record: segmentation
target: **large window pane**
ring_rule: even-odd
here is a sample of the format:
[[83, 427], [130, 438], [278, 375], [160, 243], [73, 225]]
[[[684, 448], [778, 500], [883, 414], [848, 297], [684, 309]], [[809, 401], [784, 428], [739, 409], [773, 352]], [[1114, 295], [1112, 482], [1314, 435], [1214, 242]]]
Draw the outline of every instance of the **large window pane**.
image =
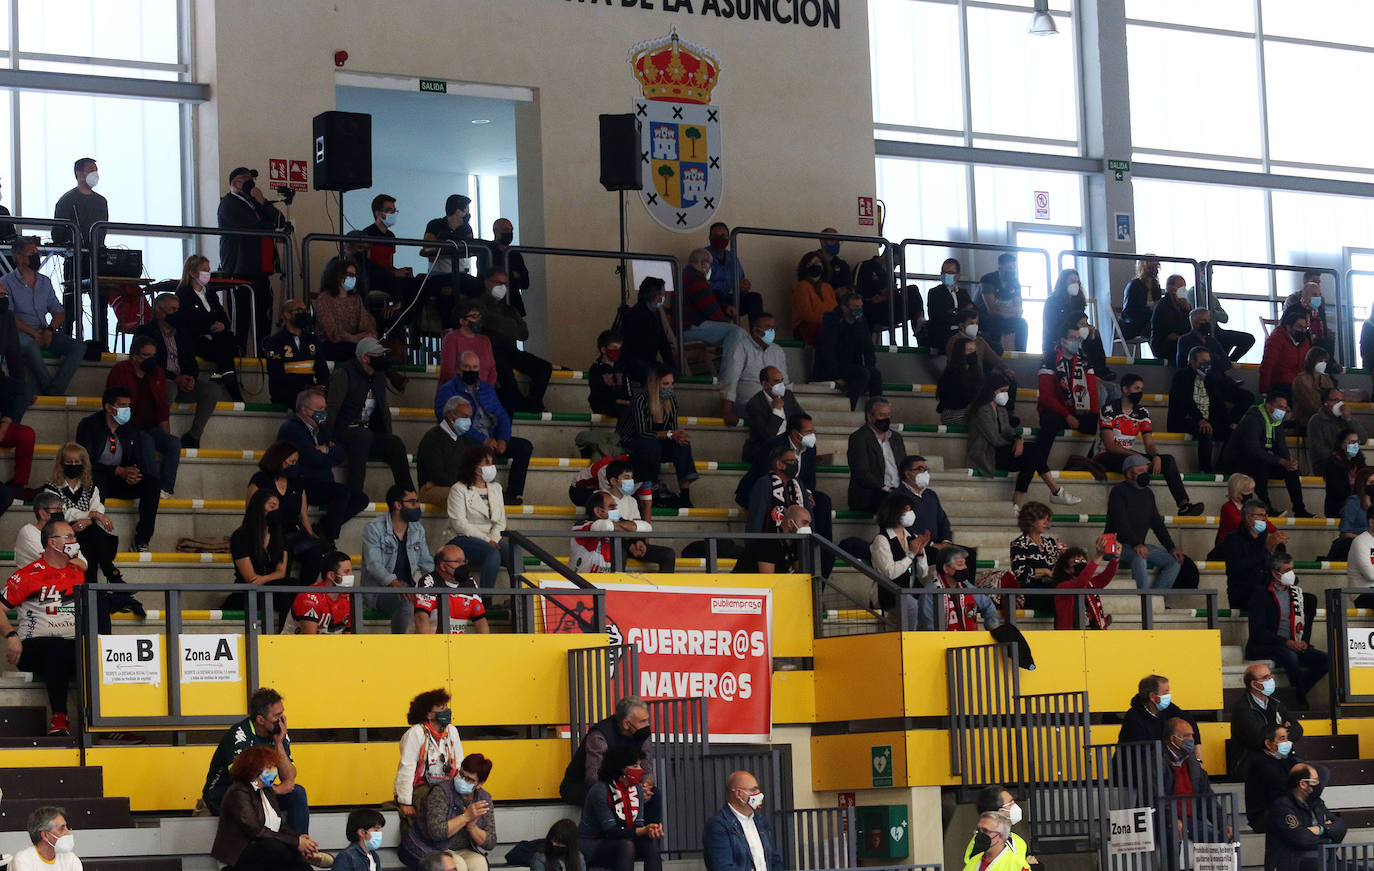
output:
[[[890, 239], [919, 238], [936, 240], [969, 238], [967, 175], [965, 167], [958, 164], [894, 158], [880, 158], [876, 160], [877, 190], [886, 207], [885, 236]], [[938, 273], [940, 263], [949, 253], [944, 249], [912, 247], [906, 251], [909, 271], [930, 274]]]
[[870, 0], [870, 22], [874, 117], [880, 123], [962, 130], [962, 80], [959, 47], [958, 8], [953, 5], [912, 0]]
[[1135, 146], [1259, 158], [1261, 150], [1259, 96], [1254, 39], [1191, 33], [1137, 25], [1127, 26], [1132, 138]]
[[18, 6], [20, 48], [21, 52], [32, 52], [178, 64], [178, 0], [14, 0]]
[[[1250, 32], [1254, 32], [1253, 0], [1159, 0], [1125, 0], [1126, 17], [1131, 19]], [[1291, 3], [1293, 0], [1279, 0], [1280, 3]], [[1266, 30], [1268, 24], [1266, 11]]]
[[1276, 160], [1374, 168], [1374, 158], [1369, 145], [1374, 136], [1374, 120], [1365, 112], [1352, 110], [1349, 84], [1374, 80], [1374, 56], [1368, 53], [1268, 42], [1265, 49], [1271, 157]]
[[[1267, 34], [1367, 46], [1374, 44], [1374, 5], [1365, 0], [1323, 0], [1305, 3], [1288, 0], [1261, 0], [1263, 30]], [[1197, 5], [1210, 5], [1213, 0]]]
[[1074, 75], [1072, 25], [1066, 16], [1055, 17], [1061, 34], [1051, 37], [1028, 35], [1029, 18], [1025, 13], [974, 7], [967, 9], [972, 126], [975, 131], [1009, 135], [1077, 141], [1077, 94]]

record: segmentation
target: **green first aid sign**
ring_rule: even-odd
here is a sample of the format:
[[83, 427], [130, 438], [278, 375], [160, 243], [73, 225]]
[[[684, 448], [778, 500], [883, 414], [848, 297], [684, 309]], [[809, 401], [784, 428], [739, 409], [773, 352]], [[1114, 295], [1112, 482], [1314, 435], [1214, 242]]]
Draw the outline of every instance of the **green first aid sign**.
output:
[[893, 787], [893, 754], [891, 745], [877, 745], [871, 747], [871, 766], [872, 788]]

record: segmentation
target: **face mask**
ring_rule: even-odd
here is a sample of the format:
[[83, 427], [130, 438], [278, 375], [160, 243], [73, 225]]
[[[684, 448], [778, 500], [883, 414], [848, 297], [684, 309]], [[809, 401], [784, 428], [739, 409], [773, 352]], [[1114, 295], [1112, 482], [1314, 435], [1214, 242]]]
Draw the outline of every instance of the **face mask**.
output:
[[343, 575], [338, 575], [337, 585], [344, 587], [352, 587], [355, 582], [355, 576], [351, 574], [347, 574]]
[[725, 250], [728, 246], [728, 237], [712, 237], [709, 241], [709, 247], [716, 250]]
[[1314, 365], [1314, 372], [1317, 374], [1325, 374], [1327, 367], [1327, 361], [1323, 360]]
[[1322, 304], [1322, 297], [1318, 296], [1313, 296], [1310, 300], [1310, 305], [1314, 308], [1319, 309]]
[[1209, 362], [1201, 363], [1197, 368], [1198, 372], [1205, 376], [1210, 373], [1213, 365]]
[[979, 854], [984, 853], [991, 848], [991, 839], [989, 835], [979, 830], [973, 837], [972, 846], [972, 850], [974, 854]]
[[640, 768], [632, 768], [625, 771], [619, 779], [619, 782], [626, 787], [634, 787], [639, 785], [642, 781], [644, 771]]
[[343, 288], [347, 291], [351, 291], [355, 289], [357, 281], [356, 276], [345, 276], [342, 283]]
[[274, 768], [270, 770], [266, 770], [260, 773], [259, 780], [264, 787], [271, 787], [276, 780], [278, 773]]
[[1280, 758], [1287, 758], [1291, 752], [1292, 746], [1292, 741], [1286, 741], [1278, 742], [1276, 749], [1276, 755]]
[[1081, 340], [1075, 339], [1071, 340], [1065, 339], [1062, 344], [1065, 351], [1066, 351], [1070, 354], [1076, 355], [1081, 350]]
[[87, 185], [92, 188], [96, 187], [99, 182], [99, 172], [93, 171], [86, 174], [85, 179]]
[[1009, 392], [997, 392], [994, 397], [994, 401], [999, 407], [1003, 407], [1007, 405], [1009, 401]]
[[795, 533], [803, 535], [808, 535], [812, 534], [812, 527], [808, 526], [801, 526], [796, 528]]
[[954, 274], [946, 273], [942, 273], [940, 277], [941, 284], [946, 287], [954, 287], [956, 279]]
[[485, 465], [480, 467], [482, 479], [487, 483], [493, 482], [496, 478], [497, 474], [497, 468], [493, 465]]
[[1292, 331], [1292, 338], [1295, 344], [1300, 344], [1308, 339], [1308, 333], [1306, 330], [1298, 331]]
[[1271, 677], [1261, 683], [1260, 690], [1265, 697], [1272, 696], [1273, 692], [1275, 691], [1276, 685], [1275, 679]]
[[761, 340], [767, 345], [773, 344], [776, 338], [776, 331], [774, 328], [770, 328], [765, 330]]
[[823, 271], [823, 267], [819, 264], [811, 264], [806, 268], [805, 273], [809, 278], [816, 279], [822, 275]]
[[624, 495], [629, 495], [634, 492], [635, 486], [635, 481], [631, 479], [621, 479], [619, 486], [620, 492]]
[[1279, 581], [1283, 586], [1290, 586], [1294, 584], [1296, 580], [1295, 570], [1288, 570], [1281, 574]]
[[1161, 711], [1166, 710], [1171, 704], [1172, 698], [1171, 694], [1162, 694], [1157, 703], [1157, 709]]
[[850, 309], [849, 313], [852, 319], [857, 320], [863, 318], [864, 315], [862, 307]]
[[281, 523], [282, 513], [280, 508], [266, 512], [265, 516], [269, 523], [276, 524]]
[[28, 257], [28, 265], [31, 270], [36, 271], [41, 267], [41, 259], [39, 255], [35, 253]]
[[249, 196], [255, 186], [255, 182], [251, 177], [244, 180], [241, 186], [240, 191], [243, 196]]
[[835, 256], [839, 253], [841, 246], [839, 243], [831, 243], [823, 246], [823, 250], [830, 256]]
[[785, 475], [790, 478], [795, 478], [799, 472], [799, 461], [791, 461], [782, 463], [782, 470]]
[[709, 264], [702, 272], [703, 278], [708, 281], [710, 280], [713, 271]]
[[746, 796], [746, 802], [750, 808], [756, 811], [761, 808], [764, 802], [764, 793], [757, 793]]
[[208, 271], [200, 271], [197, 276], [198, 283], [203, 287], [208, 285], [211, 279], [211, 273]]
[[1199, 335], [1206, 337], [1210, 335], [1211, 331], [1211, 327], [1210, 323], [1202, 323], [1197, 326], [1196, 330]]
[[1257, 534], [1263, 534], [1267, 528], [1267, 520], [1255, 520], [1252, 524], [1252, 529]]
[[70, 853], [74, 852], [74, 836], [71, 832], [56, 839], [52, 846], [57, 853]]
[[293, 325], [298, 329], [309, 329], [313, 324], [313, 317], [309, 311], [302, 311], [295, 314], [292, 319]]
[[651, 729], [647, 726], [637, 730], [631, 735], [631, 740], [635, 742], [637, 745], [641, 745], [651, 737]]
[[674, 388], [668, 387], [670, 388], [660, 388], [659, 393], [660, 400], [668, 400], [673, 398], [674, 392]]
[[481, 333], [482, 322], [481, 319], [476, 319], [471, 321], [467, 322], [468, 329], [474, 333]]
[[814, 448], [816, 444], [816, 435], [813, 433], [807, 433], [801, 436], [801, 444], [806, 449]]
[[890, 430], [891, 424], [891, 418], [879, 418], [874, 421], [874, 426], [877, 431], [882, 432], [886, 432]]
[[1013, 825], [1019, 824], [1023, 818], [1023, 812], [1018, 804], [1013, 803], [1003, 810], [1008, 814], [1010, 821]]
[[622, 350], [621, 348], [606, 348], [603, 353], [605, 357], [609, 362], [614, 363], [620, 359]]
[[301, 473], [301, 469], [298, 463], [287, 466], [284, 466], [282, 470], [282, 475], [288, 478], [298, 477]]
[[146, 374], [151, 374], [157, 367], [157, 363], [155, 358], [148, 358], [140, 361], [139, 366], [140, 370]]
[[908, 510], [900, 517], [899, 524], [904, 528], [909, 527], [915, 523], [916, 517], [914, 511]]
[[502, 246], [509, 246], [513, 241], [513, 231], [507, 231], [496, 234], [496, 241]]
[[1271, 414], [1272, 420], [1276, 423], [1281, 422], [1286, 416], [1286, 409], [1279, 409], [1275, 408]]
[[508, 292], [508, 287], [505, 285], [496, 285], [491, 290], [491, 294], [493, 298], [499, 301], [504, 299]]
[[1311, 793], [1310, 798], [1314, 800], [1320, 799], [1325, 786], [1320, 784], [1311, 788]]
[[123, 407], [121, 408], [116, 408], [114, 412], [114, 418], [117, 425], [125, 425], [131, 420], [131, 407]]
[[978, 324], [972, 323], [965, 326], [963, 330], [964, 334], [969, 338], [976, 338], [978, 334], [979, 328]]
[[1360, 450], [1360, 445], [1357, 443], [1351, 443], [1346, 445], [1346, 452], [1348, 456], [1353, 458], [1359, 454]]
[[1196, 744], [1194, 739], [1190, 737], [1180, 741], [1179, 752], [1184, 756], [1189, 756], [1195, 753]]
[[916, 474], [915, 479], [915, 484], [917, 488], [924, 489], [928, 487], [932, 478], [928, 471], [923, 471]]
[[614, 522], [618, 522], [622, 519], [618, 508], [613, 508], [608, 510], [608, 515], [607, 519], [614, 523]]
[[395, 225], [397, 218], [397, 214], [393, 212], [385, 214], [382, 219], [382, 222], [385, 227], [390, 228]]
[[1134, 391], [1126, 395], [1127, 399], [1134, 405], [1139, 405], [1143, 398], [1143, 392], [1139, 391]]
[[461, 379], [464, 384], [471, 387], [476, 386], [479, 380], [479, 372], [474, 370], [466, 370], [461, 373]]
[[65, 544], [64, 542], [63, 551], [68, 558], [74, 558], [80, 554], [80, 545], [76, 542], [70, 542]]
[[468, 433], [472, 423], [471, 418], [461, 417], [452, 421], [451, 425], [454, 431], [455, 435], [462, 435]]
[[786, 386], [784, 382], [778, 382], [770, 387], [769, 391], [772, 396], [776, 398], [784, 398], [786, 391]]
[[374, 831], [369, 834], [363, 845], [370, 851], [377, 851], [382, 845], [383, 832], [378, 831]]
[[1152, 477], [1147, 473], [1144, 473], [1137, 476], [1136, 481], [1137, 486], [1143, 489], [1149, 486]]
[[399, 513], [400, 518], [407, 523], [418, 522], [421, 518], [423, 509], [420, 507], [403, 507]]
[[76, 464], [64, 464], [63, 469], [65, 476], [69, 479], [77, 479], [81, 477], [84, 469], [82, 464], [78, 463]]
[[465, 780], [459, 775], [454, 776], [454, 783], [456, 791], [461, 795], [470, 795], [475, 791], [476, 785]]
[[1080, 283], [1075, 281], [1076, 282], [1070, 282], [1067, 286], [1068, 293], [1073, 296], [1078, 296], [1081, 291]]

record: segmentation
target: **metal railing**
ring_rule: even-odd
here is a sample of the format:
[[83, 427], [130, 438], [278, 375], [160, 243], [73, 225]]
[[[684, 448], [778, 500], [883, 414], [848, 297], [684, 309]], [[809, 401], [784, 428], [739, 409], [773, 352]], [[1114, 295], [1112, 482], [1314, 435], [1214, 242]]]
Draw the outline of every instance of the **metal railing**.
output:
[[[1162, 263], [1177, 263], [1191, 265], [1194, 271], [1195, 307], [1208, 307], [1207, 289], [1201, 262], [1189, 257], [1121, 252], [1107, 252], [1076, 249], [1061, 251], [1058, 256], [1058, 267], [1061, 272], [1066, 268], [1066, 259], [1073, 259], [1117, 261], [1156, 261]], [[1121, 341], [1129, 362], [1134, 362], [1134, 356], [1126, 342], [1148, 344], [1148, 335], [1127, 340], [1121, 331], [1120, 323], [1116, 316], [1109, 287], [1108, 293], [1097, 297], [1105, 301], [1107, 319], [1113, 326], [1113, 334], [1104, 346], [1110, 351], [1117, 340]], [[1103, 322], [1102, 313], [1098, 311], [1094, 320], [1100, 332]], [[1125, 301], [1123, 292], [1122, 303], [1123, 308]]]
[[[1084, 817], [1091, 820], [1091, 839], [1099, 854], [1099, 867], [1105, 871], [1152, 871], [1155, 866], [1155, 852], [1111, 854], [1109, 847], [1111, 836], [1111, 812], [1138, 809], [1145, 813], [1153, 813], [1156, 799], [1163, 793], [1163, 760], [1161, 743], [1155, 741], [1089, 745], [1086, 749], [1092, 766], [1091, 776], [1087, 784], [1087, 801]], [[1038, 819], [1032, 819], [1032, 832], [1036, 830]]]
[[[1022, 253], [1035, 254], [1043, 257], [1045, 264], [1045, 290], [1047, 298], [1054, 288], [1053, 264], [1051, 256], [1046, 249], [1041, 248], [994, 243], [972, 242], [949, 240], [938, 240], [907, 238], [898, 243], [903, 274], [909, 272], [906, 268], [907, 260], [906, 249], [909, 247], [942, 248], [946, 250], [956, 250], [969, 252], [982, 251], [1018, 254]], [[981, 280], [972, 282], [972, 286], [980, 286]]]
[[1196, 844], [1225, 844], [1234, 842], [1236, 830], [1235, 793], [1221, 792], [1202, 795], [1198, 794], [1161, 795], [1158, 801], [1156, 839], [1162, 848], [1161, 860], [1157, 866], [1170, 871], [1195, 868], [1194, 851]]
[[[1151, 600], [1155, 598], [1163, 599], [1200, 597], [1204, 599], [1208, 630], [1217, 628], [1219, 591], [1212, 589], [1142, 589], [1024, 588], [1017, 587], [1003, 588], [964, 587], [948, 589], [938, 587], [900, 588], [900, 596], [911, 597], [969, 595], [1002, 596], [1000, 618], [1015, 626], [1018, 620], [1015, 602], [1016, 596], [1055, 597], [1074, 597], [1074, 628], [1086, 627], [1086, 598], [1092, 596], [1107, 598], [1135, 597], [1141, 600], [1141, 628], [1147, 630], [1154, 628], [1154, 618]], [[912, 631], [920, 628], [912, 623], [911, 616], [917, 612], [917, 607], [904, 607], [899, 603], [903, 616], [902, 631]], [[943, 602], [932, 613], [942, 613]]]
[[798, 871], [818, 871], [822, 869], [850, 869], [858, 867], [858, 836], [855, 807], [843, 807], [782, 810], [774, 813], [780, 851], [784, 858], [784, 867]]
[[949, 728], [951, 775], [959, 775], [961, 785], [970, 786], [994, 783], [1019, 783], [1024, 766], [1025, 745], [1021, 741], [1022, 716], [1017, 700], [1020, 695], [1018, 653], [1014, 644], [989, 644], [964, 647], [950, 647], [946, 651], [947, 694], [950, 722]]
[[636, 694], [635, 678], [638, 673], [638, 646], [633, 644], [618, 644], [604, 647], [581, 648], [568, 651], [569, 719], [569, 738], [573, 751], [578, 747], [592, 726], [611, 716], [618, 700]]
[[1368, 871], [1374, 867], [1374, 843], [1358, 843], [1325, 844], [1320, 847], [1320, 871]]
[[1086, 690], [1021, 696], [1017, 698], [1026, 748], [1026, 768], [1021, 782], [1028, 788], [1034, 811], [1035, 829], [1040, 836], [1086, 838], [1090, 835], [1087, 810], [1086, 787], [1091, 780], [1089, 699]]
[[[1281, 311], [1287, 294], [1278, 295], [1275, 283], [1271, 280], [1267, 294], [1263, 296], [1235, 293], [1217, 293], [1213, 286], [1213, 273], [1216, 268], [1257, 269], [1271, 273], [1290, 272], [1300, 273], [1311, 272], [1331, 276], [1334, 286], [1333, 323], [1330, 327], [1330, 332], [1335, 338], [1335, 356], [1351, 365], [1354, 346], [1350, 318], [1341, 316], [1343, 311], [1349, 313], [1351, 306], [1344, 289], [1341, 273], [1336, 269], [1324, 267], [1227, 260], [1207, 260], [1202, 263], [1209, 294], [1219, 299], [1232, 299], [1240, 301], [1269, 303], [1271, 314], [1277, 317]], [[1319, 314], [1324, 318], [1326, 309], [1325, 304]]]
[[[1351, 674], [1350, 636], [1355, 634], [1347, 610], [1347, 600], [1355, 600], [1354, 607], [1368, 607], [1374, 604], [1374, 588], [1327, 588], [1325, 596], [1327, 647], [1331, 660], [1327, 678], [1330, 719], [1334, 734], [1339, 721], [1352, 713], [1351, 709], [1374, 704], [1374, 694], [1355, 692]], [[1366, 624], [1358, 633], [1366, 636], [1362, 639], [1367, 649], [1374, 650], [1374, 626]], [[1365, 596], [1364, 603], [1357, 600]]]
[[[638, 252], [613, 251], [601, 249], [566, 248], [560, 247], [518, 245], [507, 248], [503, 253], [502, 265], [509, 272], [509, 258], [512, 253], [591, 259], [603, 259], [620, 261], [622, 270], [626, 261], [646, 261], [667, 263], [672, 271], [671, 291], [676, 302], [677, 332], [680, 341], [683, 323], [682, 319], [680, 286], [681, 274], [678, 258], [670, 255]], [[631, 304], [626, 295], [622, 294], [621, 304]]]
[[662, 849], [665, 853], [677, 855], [695, 852], [700, 846], [700, 834], [721, 792], [697, 775], [710, 748], [707, 700], [702, 697], [661, 699], [648, 702], [651, 729], [654, 736], [654, 767], [665, 827]]

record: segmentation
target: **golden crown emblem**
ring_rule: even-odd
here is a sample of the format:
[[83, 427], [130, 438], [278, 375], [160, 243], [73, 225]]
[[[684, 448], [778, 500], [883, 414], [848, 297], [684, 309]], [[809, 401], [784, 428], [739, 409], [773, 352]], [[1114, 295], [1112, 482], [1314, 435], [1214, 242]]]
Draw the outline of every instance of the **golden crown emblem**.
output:
[[633, 47], [629, 59], [646, 100], [682, 103], [707, 104], [711, 103], [711, 94], [718, 80], [720, 66], [716, 58], [706, 49], [681, 39], [674, 28], [669, 36], [641, 43]]

